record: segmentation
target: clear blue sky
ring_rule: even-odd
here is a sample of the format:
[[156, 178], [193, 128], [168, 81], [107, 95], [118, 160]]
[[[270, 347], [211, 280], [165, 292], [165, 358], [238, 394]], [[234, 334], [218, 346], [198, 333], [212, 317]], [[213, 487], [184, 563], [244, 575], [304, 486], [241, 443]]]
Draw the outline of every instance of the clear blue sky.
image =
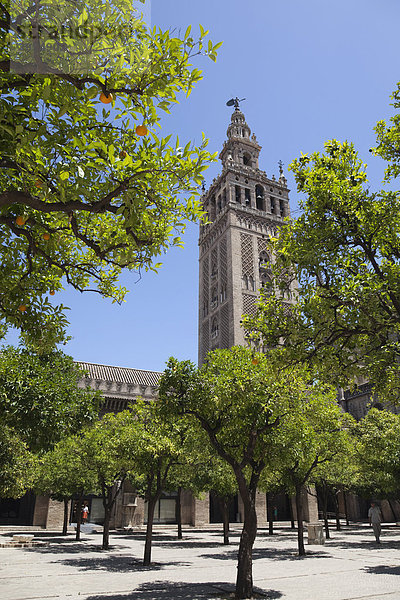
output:
[[[332, 138], [353, 140], [369, 167], [368, 171], [373, 187], [379, 186], [383, 176], [383, 162], [370, 156], [368, 150], [374, 143], [373, 128], [377, 120], [391, 116], [390, 96], [399, 78], [398, 42], [400, 19], [400, 3], [396, 0], [302, 0], [198, 0], [152, 0], [152, 25], [184, 31], [189, 23], [196, 28], [199, 22], [208, 29], [214, 42], [225, 41], [216, 64], [200, 56], [196, 65], [204, 70], [204, 78], [187, 101], [184, 97], [169, 118], [163, 120], [163, 134], [176, 133], [182, 141], [200, 141], [202, 130], [210, 140], [210, 151], [220, 151], [232, 111], [225, 104], [231, 96], [247, 97], [242, 106], [248, 122], [263, 147], [260, 163], [269, 176], [277, 172], [280, 158], [287, 166], [298, 154], [321, 149], [324, 141]], [[190, 226], [185, 237], [186, 249], [170, 251], [164, 258], [164, 266], [158, 275], [144, 274], [139, 282], [133, 273], [123, 277], [123, 284], [131, 290], [124, 305], [120, 307], [93, 294], [80, 294], [69, 290], [58, 297], [69, 308], [70, 334], [73, 338], [64, 350], [78, 360], [161, 371], [169, 356], [197, 361], [198, 231], [196, 226]], [[289, 182], [292, 211], [297, 209], [296, 191], [291, 175], [286, 173]], [[207, 186], [220, 169], [217, 163], [206, 172]]]

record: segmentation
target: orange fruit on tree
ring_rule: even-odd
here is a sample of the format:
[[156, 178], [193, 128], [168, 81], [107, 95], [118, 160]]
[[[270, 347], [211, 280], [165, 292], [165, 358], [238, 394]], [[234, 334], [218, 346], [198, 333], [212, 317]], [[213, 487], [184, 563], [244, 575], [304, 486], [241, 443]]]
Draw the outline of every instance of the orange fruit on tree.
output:
[[55, 295], [55, 291], [54, 290], [50, 290], [49, 294], [51, 295]]
[[48, 233], [44, 233], [43, 236], [42, 236], [45, 241], [48, 241], [50, 238], [50, 234]]
[[140, 136], [146, 136], [148, 133], [148, 128], [144, 125], [138, 125], [136, 128], [136, 134]]
[[120, 154], [119, 152], [119, 156], [122, 160], [123, 159], [127, 156], [127, 152], [125, 150], [121, 150]]
[[27, 306], [25, 305], [20, 305], [18, 308], [19, 311], [21, 312], [25, 312], [27, 308]]
[[43, 182], [39, 179], [38, 178], [35, 182], [35, 184], [36, 188], [41, 189], [43, 188]]
[[259, 362], [258, 359], [254, 358], [252, 360], [252, 364], [254, 365], [258, 365]]
[[99, 99], [102, 103], [107, 104], [111, 103], [113, 100], [113, 96], [111, 93], [107, 92], [102, 92], [100, 95]]
[[16, 217], [16, 223], [18, 226], [22, 226], [24, 225], [26, 221], [26, 217], [20, 215]]

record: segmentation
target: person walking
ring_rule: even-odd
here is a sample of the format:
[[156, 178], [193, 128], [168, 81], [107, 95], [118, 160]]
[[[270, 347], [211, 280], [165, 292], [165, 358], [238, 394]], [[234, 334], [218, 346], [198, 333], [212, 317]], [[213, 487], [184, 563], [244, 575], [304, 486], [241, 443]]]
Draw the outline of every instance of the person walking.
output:
[[377, 543], [380, 543], [381, 526], [382, 516], [380, 508], [375, 502], [371, 502], [371, 506], [368, 512], [369, 524], [372, 525], [373, 530], [375, 537]]
[[89, 512], [89, 508], [87, 503], [85, 503], [83, 508], [82, 511], [82, 522], [83, 524], [87, 523]]

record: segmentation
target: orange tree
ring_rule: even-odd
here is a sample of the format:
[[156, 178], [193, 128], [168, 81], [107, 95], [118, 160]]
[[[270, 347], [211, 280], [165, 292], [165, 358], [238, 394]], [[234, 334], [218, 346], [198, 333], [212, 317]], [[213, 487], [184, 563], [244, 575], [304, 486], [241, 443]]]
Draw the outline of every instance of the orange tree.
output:
[[264, 469], [274, 461], [280, 461], [276, 448], [281, 448], [281, 441], [290, 423], [290, 415], [294, 407], [298, 406], [307, 395], [314, 393], [319, 396], [324, 391], [317, 385], [310, 393], [310, 377], [304, 369], [295, 368], [279, 371], [275, 362], [244, 347], [234, 347], [229, 350], [216, 350], [208, 354], [207, 362], [198, 371], [190, 361], [179, 362], [171, 357], [160, 383], [160, 400], [166, 415], [192, 417], [207, 434], [210, 446], [218, 456], [230, 466], [235, 476], [239, 492], [243, 502], [244, 520], [239, 549], [235, 598], [252, 598], [253, 585], [252, 572], [252, 553], [257, 531], [256, 494]]
[[74, 499], [76, 503], [76, 541], [81, 540], [81, 515], [83, 504], [84, 494], [92, 492], [95, 488], [96, 481], [93, 471], [89, 469], [82, 442], [82, 434], [64, 438], [57, 443], [55, 447], [40, 458], [34, 489], [36, 493], [48, 495], [56, 501], [63, 502], [64, 512], [62, 535], [67, 535], [68, 529], [69, 500]]
[[100, 398], [98, 392], [78, 388], [78, 383], [85, 373], [74, 363], [72, 358], [59, 351], [38, 355], [26, 349], [17, 349], [11, 346], [2, 349], [0, 364], [0, 414], [1, 422], [14, 430], [31, 451], [38, 453], [49, 450], [61, 439], [77, 432], [85, 425], [94, 421], [98, 418]]
[[[303, 531], [304, 509], [304, 500], [303, 491], [305, 487], [318, 481], [318, 474], [336, 461], [343, 460], [344, 455], [348, 458], [347, 450], [351, 447], [349, 430], [354, 424], [354, 420], [348, 413], [344, 413], [337, 403], [335, 388], [319, 381], [314, 383], [310, 377], [301, 393], [291, 398], [288, 412], [277, 431], [274, 447], [275, 457], [272, 461], [272, 470], [276, 479], [281, 482], [288, 492], [295, 497], [298, 528], [298, 552], [300, 556], [305, 555]], [[304, 371], [305, 377], [308, 372]]]
[[203, 171], [212, 157], [205, 149], [206, 139], [198, 148], [191, 144], [170, 143], [171, 135], [157, 135], [161, 111], [169, 112], [181, 92], [189, 95], [195, 83], [201, 79], [201, 71], [190, 64], [194, 57], [203, 54], [215, 61], [217, 46], [213, 46], [202, 27], [196, 40], [189, 27], [181, 39], [167, 32], [148, 28], [136, 10], [138, 3], [133, 0], [88, 0], [81, 2], [46, 0], [23, 0], [17, 4], [0, 4], [0, 257], [2, 265], [0, 289], [0, 321], [3, 334], [9, 325], [19, 328], [26, 341], [46, 350], [64, 337], [66, 322], [62, 305], [55, 306], [48, 298], [67, 284], [80, 291], [93, 290], [118, 302], [123, 300], [126, 290], [117, 284], [121, 270], [128, 269], [138, 272], [159, 267], [155, 258], [172, 245], [180, 246], [186, 221], [201, 218], [202, 210], [196, 198]]
[[275, 289], [284, 289], [292, 277], [298, 281], [296, 303], [290, 304], [281, 296], [264, 294], [255, 317], [246, 316], [244, 320], [245, 328], [252, 331], [252, 336], [268, 347], [280, 347], [282, 362], [308, 361], [319, 368], [333, 384], [348, 387], [360, 374], [369, 379], [383, 399], [397, 403], [399, 394], [400, 322], [400, 198], [395, 184], [400, 172], [400, 83], [393, 96], [396, 113], [388, 124], [381, 121], [377, 124], [377, 147], [370, 150], [387, 161], [386, 179], [392, 184], [388, 187], [374, 191], [369, 186], [366, 168], [352, 143], [332, 140], [326, 142], [323, 150], [300, 156], [290, 166], [302, 197], [300, 204], [303, 213], [295, 220], [288, 221], [281, 227], [279, 237], [273, 241], [271, 250], [276, 258], [271, 268]]
[[0, 498], [18, 498], [24, 495], [27, 489], [31, 488], [37, 476], [37, 459], [29, 450], [25, 442], [19, 437], [17, 432], [12, 428], [2, 423], [0, 426]]

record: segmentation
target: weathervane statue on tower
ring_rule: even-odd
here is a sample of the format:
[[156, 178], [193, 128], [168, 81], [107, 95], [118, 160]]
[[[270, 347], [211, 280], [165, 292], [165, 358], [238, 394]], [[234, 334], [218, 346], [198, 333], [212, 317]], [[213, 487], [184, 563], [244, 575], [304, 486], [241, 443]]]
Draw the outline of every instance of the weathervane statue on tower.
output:
[[229, 100], [226, 104], [228, 106], [235, 106], [235, 109], [239, 109], [240, 107], [240, 102], [241, 102], [247, 99], [246, 98], [240, 99], [237, 97]]

